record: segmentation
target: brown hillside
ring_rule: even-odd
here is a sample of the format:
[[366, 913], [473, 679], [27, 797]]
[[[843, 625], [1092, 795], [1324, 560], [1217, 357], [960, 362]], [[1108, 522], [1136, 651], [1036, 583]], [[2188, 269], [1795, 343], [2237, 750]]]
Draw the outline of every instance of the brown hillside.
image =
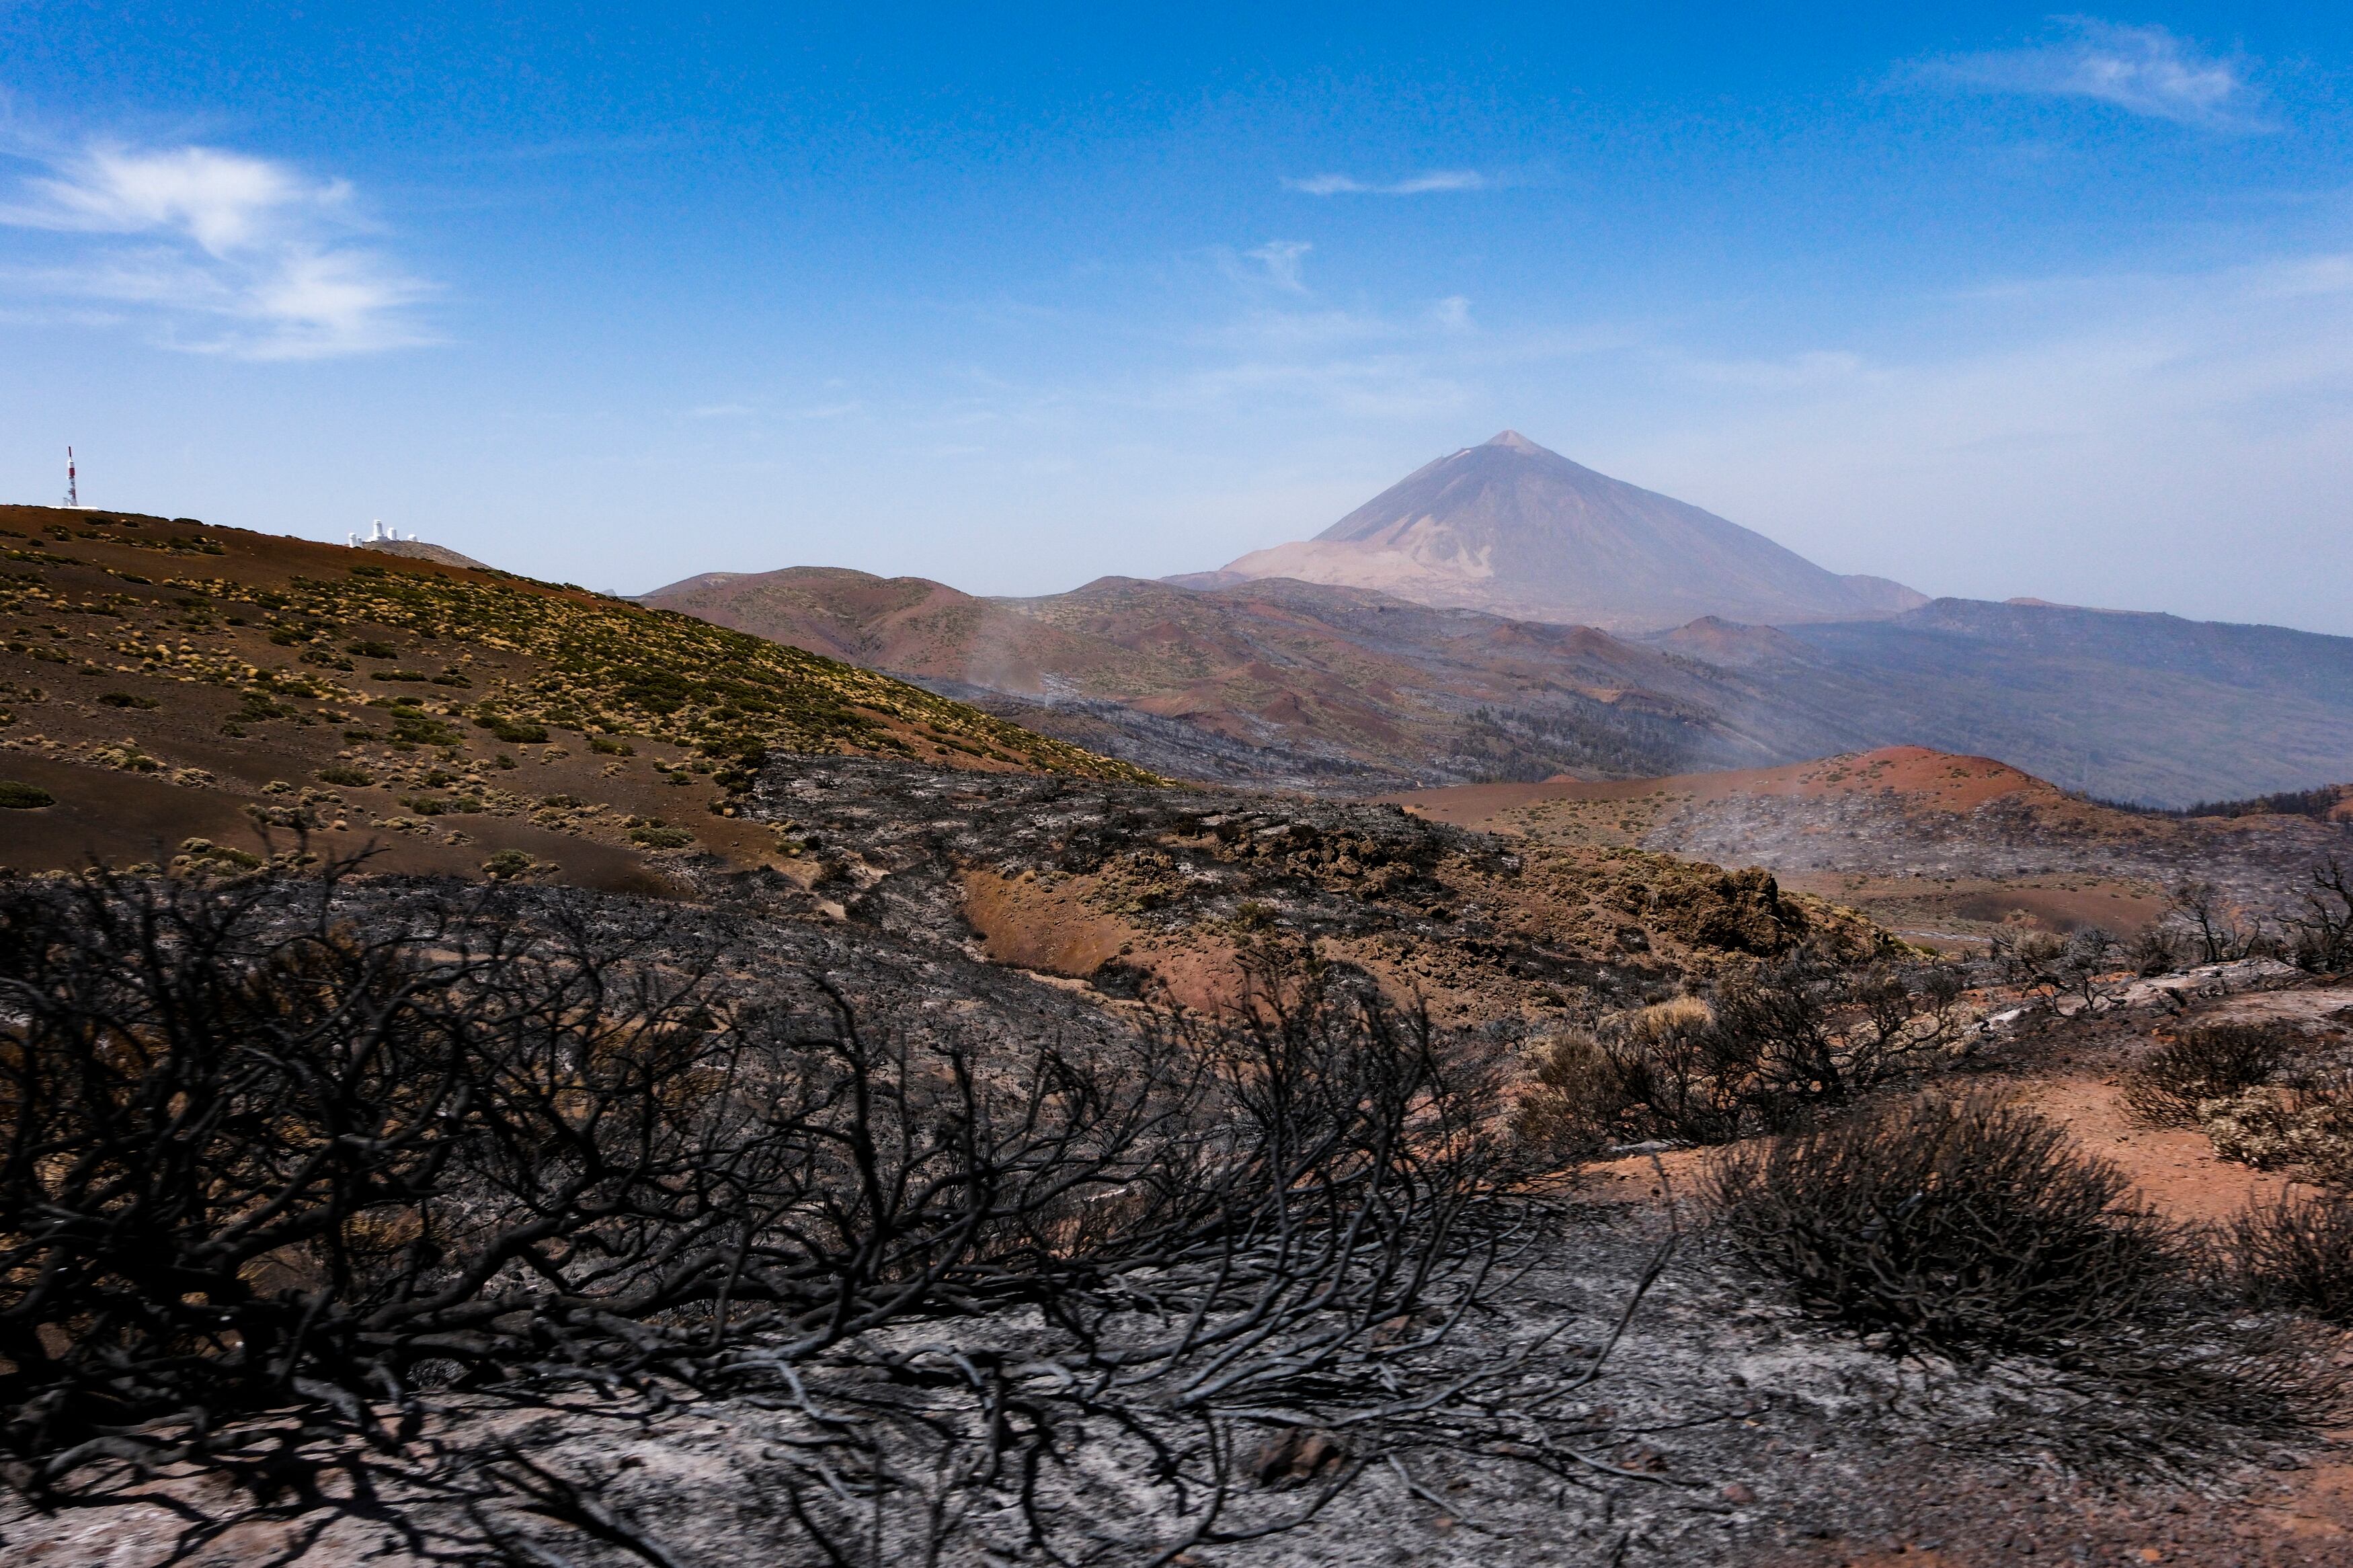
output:
[[[1024, 721], [1098, 744], [1095, 729], [1134, 716], [1162, 728], [1124, 731], [1134, 755], [1162, 772], [1370, 789], [1435, 779], [1662, 772], [1693, 760], [1732, 763], [1771, 755], [1757, 740], [1714, 715], [1734, 702], [1705, 668], [1588, 627], [1525, 623], [1409, 604], [1380, 594], [1279, 582], [1240, 583], [1206, 593], [1133, 578], [1105, 577], [1063, 595], [986, 601], [921, 578], [882, 579], [839, 569], [798, 568], [760, 574], [696, 578], [646, 595], [645, 602], [956, 689], [1029, 699]], [[1173, 729], [1204, 750], [1190, 756], [1160, 751]]]
[[495, 572], [162, 518], [8, 506], [0, 511], [0, 775], [19, 787], [0, 815], [0, 864], [25, 869], [192, 857], [232, 863], [311, 833], [313, 853], [381, 846], [383, 867], [472, 874], [504, 850], [503, 868], [559, 866], [565, 878], [607, 886], [653, 886], [664, 857], [710, 850], [741, 864], [777, 858], [776, 835], [731, 816], [759, 757], [772, 750], [899, 756], [977, 770], [1034, 769], [1135, 780], [1137, 772], [886, 677], [691, 619]]
[[1913, 941], [1968, 946], [2016, 923], [2063, 932], [2088, 925], [2128, 932], [2158, 917], [2169, 889], [2189, 879], [2219, 883], [2236, 908], [2253, 913], [2292, 907], [2310, 869], [2334, 855], [2353, 864], [2353, 826], [2303, 816], [2164, 817], [2092, 802], [1993, 759], [1894, 746], [1780, 767], [1634, 780], [1472, 785], [1390, 796], [1410, 812], [1433, 821], [1562, 846], [1627, 847], [1767, 868], [1791, 885], [1860, 909]]
[[1356, 794], [1502, 780], [1649, 777], [1762, 766], [1902, 744], [1992, 757], [2098, 796], [2174, 805], [2289, 791], [2353, 775], [2353, 638], [2138, 616], [1945, 600], [1882, 620], [1772, 627], [1704, 616], [1652, 637], [1418, 605], [1380, 592], [1284, 580], [1103, 578], [1065, 595], [982, 600], [927, 580], [799, 567], [764, 574], [708, 574], [656, 592], [647, 602], [899, 674], [1087, 748], [1127, 758], [1165, 775]]

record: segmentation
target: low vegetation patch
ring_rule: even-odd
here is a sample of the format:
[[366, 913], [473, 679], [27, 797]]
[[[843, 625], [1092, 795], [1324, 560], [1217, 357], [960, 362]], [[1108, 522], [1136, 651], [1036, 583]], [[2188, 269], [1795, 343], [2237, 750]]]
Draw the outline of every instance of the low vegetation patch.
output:
[[482, 863], [481, 869], [486, 878], [494, 882], [513, 881], [552, 869], [550, 866], [526, 852], [516, 848], [498, 850]]
[[1610, 1146], [1651, 1142], [1715, 1144], [1754, 1132], [1778, 1131], [1905, 1076], [1948, 1063], [1968, 1041], [1958, 974], [1944, 965], [1859, 968], [1809, 952], [1780, 963], [1759, 965], [1719, 980], [1702, 998], [1687, 998], [1618, 1016], [1593, 1030], [1566, 1032], [1537, 1055], [1534, 1082], [1520, 1101], [1518, 1125], [1523, 1137], [1566, 1158], [1594, 1153]]
[[326, 784], [344, 787], [370, 787], [376, 780], [371, 770], [353, 763], [337, 763], [328, 764], [316, 770], [316, 776]]
[[2238, 1096], [2269, 1080], [2287, 1061], [2295, 1047], [2294, 1036], [2274, 1026], [2257, 1025], [2219, 1025], [2187, 1031], [2161, 1044], [2131, 1071], [2126, 1080], [2123, 1100], [2136, 1119], [2149, 1126], [2195, 1126], [2201, 1121], [2201, 1105]]
[[2259, 1169], [2293, 1171], [2324, 1184], [2353, 1184], [2353, 1079], [2333, 1074], [2297, 1084], [2263, 1086], [2231, 1098], [2202, 1103], [2200, 1115], [2219, 1155]]
[[1751, 1268], [1788, 1281], [1807, 1307], [1861, 1330], [1885, 1332], [1902, 1343], [1951, 1347], [2046, 1347], [2149, 1310], [2189, 1265], [2187, 1247], [2156, 1215], [2129, 1202], [2130, 1184], [2117, 1167], [2079, 1152], [2062, 1129], [2018, 1104], [1982, 1095], [1908, 1100], [1722, 1158], [1710, 1168], [1707, 1191], [1732, 1247]]
[[2353, 1193], [2335, 1191], [2300, 1196], [2285, 1194], [2274, 1202], [2254, 1206], [2238, 1219], [2232, 1230], [2231, 1256], [2249, 1300], [2259, 1306], [2282, 1306], [2342, 1327], [2353, 1327]]
[[56, 798], [52, 793], [41, 787], [15, 780], [0, 779], [0, 809], [40, 809], [54, 804]]

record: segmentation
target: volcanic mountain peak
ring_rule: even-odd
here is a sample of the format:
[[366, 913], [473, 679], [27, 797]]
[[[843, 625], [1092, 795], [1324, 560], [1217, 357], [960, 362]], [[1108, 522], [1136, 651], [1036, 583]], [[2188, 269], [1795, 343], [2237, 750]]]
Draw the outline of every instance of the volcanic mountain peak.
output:
[[1528, 453], [1546, 453], [1546, 449], [1515, 430], [1505, 429], [1482, 445], [1492, 447], [1500, 447]]
[[1768, 539], [1693, 506], [1600, 474], [1508, 430], [1425, 466], [1313, 539], [1254, 552], [1232, 563], [1219, 578], [1291, 577], [1319, 584], [1374, 589], [1428, 605], [1475, 608], [1535, 620], [1587, 623], [1621, 630], [1657, 630], [1710, 615], [1759, 624], [1872, 618], [1925, 602], [1906, 588], [1877, 579], [1850, 581], [1820, 568]]

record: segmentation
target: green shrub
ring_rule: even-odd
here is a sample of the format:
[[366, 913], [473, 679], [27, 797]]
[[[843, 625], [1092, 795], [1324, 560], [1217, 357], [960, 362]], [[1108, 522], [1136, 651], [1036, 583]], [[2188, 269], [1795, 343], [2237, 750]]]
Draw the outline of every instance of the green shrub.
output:
[[106, 691], [95, 700], [102, 706], [122, 709], [154, 710], [161, 706], [160, 701], [153, 698], [120, 691]]
[[2035, 1348], [2096, 1332], [2151, 1310], [2186, 1271], [2190, 1257], [2182, 1237], [2152, 1211], [2133, 1205], [2129, 1181], [2116, 1166], [2079, 1151], [2060, 1127], [2018, 1105], [1982, 1094], [1962, 1099], [1926, 1098], [1855, 1114], [1829, 1126], [1722, 1156], [1710, 1167], [1704, 1187], [1735, 1253], [1757, 1271], [1787, 1280], [1808, 1310], [1905, 1344]]
[[599, 735], [590, 735], [587, 742], [592, 752], [607, 755], [623, 756], [634, 755], [634, 747], [628, 743]]
[[452, 725], [417, 710], [396, 709], [391, 713], [391, 729], [393, 741], [411, 744], [448, 746], [459, 744], [462, 739], [460, 732]]
[[55, 796], [44, 788], [15, 780], [0, 779], [0, 809], [39, 809], [54, 804]]
[[520, 721], [494, 713], [480, 713], [474, 720], [476, 726], [490, 731], [497, 740], [512, 744], [538, 744], [547, 742], [548, 732], [544, 726], [526, 721]]
[[374, 639], [365, 639], [354, 642], [347, 646], [346, 652], [355, 657], [384, 659], [398, 658], [398, 651], [393, 645]]
[[497, 851], [482, 863], [481, 868], [486, 877], [492, 881], [514, 880], [525, 877], [541, 868], [542, 865], [535, 858], [520, 849], [509, 848]]
[[642, 847], [654, 849], [672, 849], [684, 847], [695, 842], [694, 835], [691, 831], [681, 827], [650, 825], [629, 829], [628, 836], [631, 841]]
[[317, 770], [316, 776], [325, 784], [347, 787], [367, 787], [375, 784], [375, 777], [369, 770], [356, 765], [338, 763], [326, 765]]
[[266, 863], [261, 857], [201, 837], [190, 837], [182, 842], [174, 869], [207, 871], [224, 869], [240, 871], [259, 869]]

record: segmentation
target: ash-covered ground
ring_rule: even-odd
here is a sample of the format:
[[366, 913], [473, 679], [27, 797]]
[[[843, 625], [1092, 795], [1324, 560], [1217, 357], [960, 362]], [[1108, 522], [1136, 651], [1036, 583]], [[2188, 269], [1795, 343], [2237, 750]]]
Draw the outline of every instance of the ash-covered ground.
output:
[[[736, 1563], [1688, 1564], [2018, 1562], [2318, 1563], [2346, 1560], [2310, 1483], [2334, 1461], [2316, 1434], [2285, 1437], [2191, 1423], [2062, 1356], [1908, 1357], [1805, 1318], [1782, 1291], [1738, 1270], [1665, 1164], [1630, 1203], [1515, 1173], [1477, 1208], [1484, 1239], [1448, 1247], [1419, 1312], [1349, 1335], [1336, 1358], [1303, 1349], [1324, 1330], [1309, 1309], [1229, 1399], [1198, 1395], [1218, 1382], [1214, 1348], [1180, 1378], [1108, 1395], [1100, 1350], [1151, 1342], [1168, 1310], [1141, 1276], [1083, 1331], [1019, 1301], [918, 1314], [717, 1394], [668, 1379], [421, 1394], [414, 1426], [359, 1438], [346, 1421], [252, 1418], [219, 1464], [97, 1462], [78, 1489], [0, 1506], [0, 1556], [43, 1564], [648, 1563], [685, 1568]], [[1007, 1056], [1039, 1040], [1134, 1042], [1203, 952], [1274, 940], [1320, 945], [1372, 977], [1416, 976], [1461, 1035], [1500, 1048], [1597, 1010], [1651, 1001], [1723, 963], [1816, 939], [1869, 946], [1855, 921], [1758, 882], [1637, 853], [1558, 854], [1418, 821], [1389, 807], [940, 772], [881, 762], [798, 758], [772, 763], [751, 807], [794, 847], [788, 872], [702, 874], [692, 902], [549, 888], [509, 890], [516, 921], [566, 917], [785, 990], [821, 1014], [820, 981], [894, 1037]], [[1109, 923], [1061, 969], [1008, 962], [970, 916], [977, 886], [1017, 913], [1029, 896]], [[394, 879], [345, 889], [352, 920], [382, 930], [446, 886]], [[2069, 1026], [2056, 1019], [1976, 1064], [1998, 1081], [2029, 1079]], [[1002, 1467], [973, 1466], [997, 1428], [1019, 1432]]]

